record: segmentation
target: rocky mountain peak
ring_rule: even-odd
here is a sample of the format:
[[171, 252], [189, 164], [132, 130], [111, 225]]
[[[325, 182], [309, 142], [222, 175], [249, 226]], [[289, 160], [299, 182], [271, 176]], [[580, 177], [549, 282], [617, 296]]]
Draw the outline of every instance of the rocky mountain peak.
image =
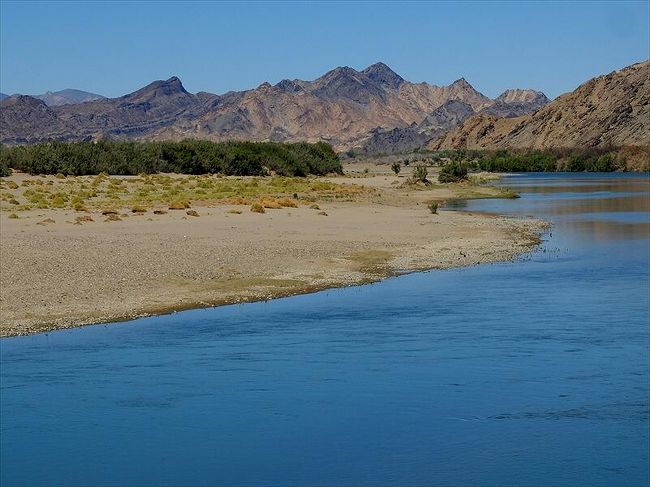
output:
[[378, 62], [369, 66], [361, 72], [372, 80], [392, 89], [397, 89], [405, 80], [391, 69], [391, 68], [382, 62]]
[[450, 86], [455, 87], [469, 89], [474, 89], [470, 83], [463, 77], [461, 77], [453, 82]]
[[302, 87], [295, 81], [287, 79], [283, 79], [274, 86], [284, 92], [295, 93], [301, 91]]
[[385, 94], [384, 89], [363, 73], [359, 72], [352, 68], [346, 66], [335, 68], [319, 78], [312, 83], [313, 93], [320, 98], [331, 100], [331, 99], [344, 98], [360, 103], [367, 103], [373, 97], [384, 98]]
[[173, 76], [166, 80], [158, 80], [153, 82], [141, 89], [126, 96], [125, 98], [128, 98], [132, 101], [150, 101], [156, 98], [173, 96], [176, 95], [190, 95], [183, 86], [179, 78], [175, 76]]
[[508, 89], [498, 96], [495, 100], [497, 102], [513, 103], [514, 102], [524, 102], [529, 103], [534, 102], [544, 104], [548, 103], [550, 101], [544, 93], [530, 89]]

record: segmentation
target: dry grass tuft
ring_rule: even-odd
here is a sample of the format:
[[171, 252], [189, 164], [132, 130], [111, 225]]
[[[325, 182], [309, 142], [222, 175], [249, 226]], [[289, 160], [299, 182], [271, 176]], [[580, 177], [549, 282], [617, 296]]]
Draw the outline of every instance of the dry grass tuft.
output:
[[263, 205], [259, 203], [253, 203], [250, 208], [251, 213], [252, 212], [259, 213], [265, 213], [265, 210]]
[[189, 216], [198, 217], [200, 216], [198, 212], [195, 210], [187, 210], [186, 213]]
[[75, 223], [79, 223], [80, 224], [87, 222], [92, 222], [95, 220], [89, 215], [85, 215], [83, 216], [79, 216], [75, 218]]
[[264, 198], [260, 201], [264, 208], [271, 209], [282, 209], [282, 205], [278, 200], [270, 198]]
[[293, 208], [297, 208], [298, 207], [297, 203], [293, 200], [288, 198], [283, 198], [276, 201], [283, 207]]
[[169, 205], [169, 209], [172, 210], [183, 210], [189, 208], [190, 208], [190, 204], [188, 201], [178, 200], [179, 201], [174, 201]]

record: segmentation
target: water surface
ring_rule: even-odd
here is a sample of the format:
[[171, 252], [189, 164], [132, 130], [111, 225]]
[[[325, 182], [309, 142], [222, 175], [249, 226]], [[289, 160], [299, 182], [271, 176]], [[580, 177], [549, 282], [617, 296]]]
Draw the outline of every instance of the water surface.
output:
[[555, 223], [540, 250], [517, 262], [401, 276], [378, 284], [252, 304], [183, 312], [166, 316], [0, 340], [1, 380], [0, 411], [0, 484], [33, 485], [410, 485], [645, 486], [649, 480], [649, 324], [650, 314], [649, 181], [647, 175], [532, 175], [509, 176], [504, 183], [523, 193], [521, 199], [473, 201], [455, 205], [461, 209], [547, 218]]

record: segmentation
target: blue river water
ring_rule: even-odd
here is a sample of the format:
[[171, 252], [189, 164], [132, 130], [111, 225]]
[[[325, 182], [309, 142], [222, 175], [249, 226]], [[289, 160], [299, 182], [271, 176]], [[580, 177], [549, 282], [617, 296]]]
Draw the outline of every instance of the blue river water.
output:
[[514, 262], [405, 275], [376, 284], [265, 302], [191, 311], [131, 321], [0, 340], [0, 485], [240, 485], [647, 486], [649, 482], [650, 182], [648, 175], [529, 174], [508, 176], [502, 183], [522, 193], [518, 200], [479, 200], [457, 203], [452, 209], [541, 217], [554, 222], [540, 249]]

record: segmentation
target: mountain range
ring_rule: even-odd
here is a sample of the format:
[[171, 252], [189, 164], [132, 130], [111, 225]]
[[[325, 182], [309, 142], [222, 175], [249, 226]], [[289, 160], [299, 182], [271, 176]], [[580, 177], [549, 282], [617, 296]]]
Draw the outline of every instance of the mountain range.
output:
[[533, 147], [550, 145], [648, 144], [648, 61], [593, 80], [552, 102], [542, 92], [526, 89], [509, 89], [493, 100], [477, 91], [463, 78], [445, 86], [408, 82], [383, 63], [376, 63], [360, 71], [347, 67], [338, 67], [311, 81], [285, 79], [275, 84], [263, 83], [255, 89], [227, 93], [220, 95], [205, 92], [189, 93], [177, 77], [156, 81], [126, 96], [62, 104], [24, 95], [11, 96], [0, 101], [0, 131], [2, 143], [10, 144], [31, 143], [51, 139], [66, 140], [178, 140], [186, 138], [221, 140], [327, 141], [339, 150], [353, 150], [363, 153], [405, 152], [420, 147]]
[[[53, 92], [49, 91], [40, 95], [30, 95], [34, 98], [44, 101], [47, 106], [57, 106], [82, 103], [84, 102], [97, 100], [106, 98], [104, 96], [76, 89], [64, 89], [64, 90]], [[0, 92], [0, 101], [10, 96]], [[15, 97], [19, 95], [11, 95]]]
[[447, 86], [408, 82], [383, 63], [376, 63], [361, 71], [348, 67], [339, 67], [312, 81], [285, 79], [274, 85], [263, 83], [255, 89], [218, 95], [204, 92], [193, 94], [187, 92], [177, 77], [156, 81], [139, 90], [118, 98], [93, 100], [82, 103], [51, 103], [51, 97], [12, 96], [1, 101], [0, 124], [3, 143], [28, 143], [51, 139], [67, 140], [126, 139], [153, 140], [195, 138], [214, 140], [234, 139], [291, 141], [298, 140], [326, 140], [341, 149], [375, 144], [393, 129], [417, 132], [416, 143], [420, 146], [442, 131], [460, 125], [468, 116], [495, 107], [505, 116], [512, 116], [535, 109], [540, 102], [547, 103], [546, 97], [530, 90], [518, 90], [493, 100], [480, 93], [462, 78]]

